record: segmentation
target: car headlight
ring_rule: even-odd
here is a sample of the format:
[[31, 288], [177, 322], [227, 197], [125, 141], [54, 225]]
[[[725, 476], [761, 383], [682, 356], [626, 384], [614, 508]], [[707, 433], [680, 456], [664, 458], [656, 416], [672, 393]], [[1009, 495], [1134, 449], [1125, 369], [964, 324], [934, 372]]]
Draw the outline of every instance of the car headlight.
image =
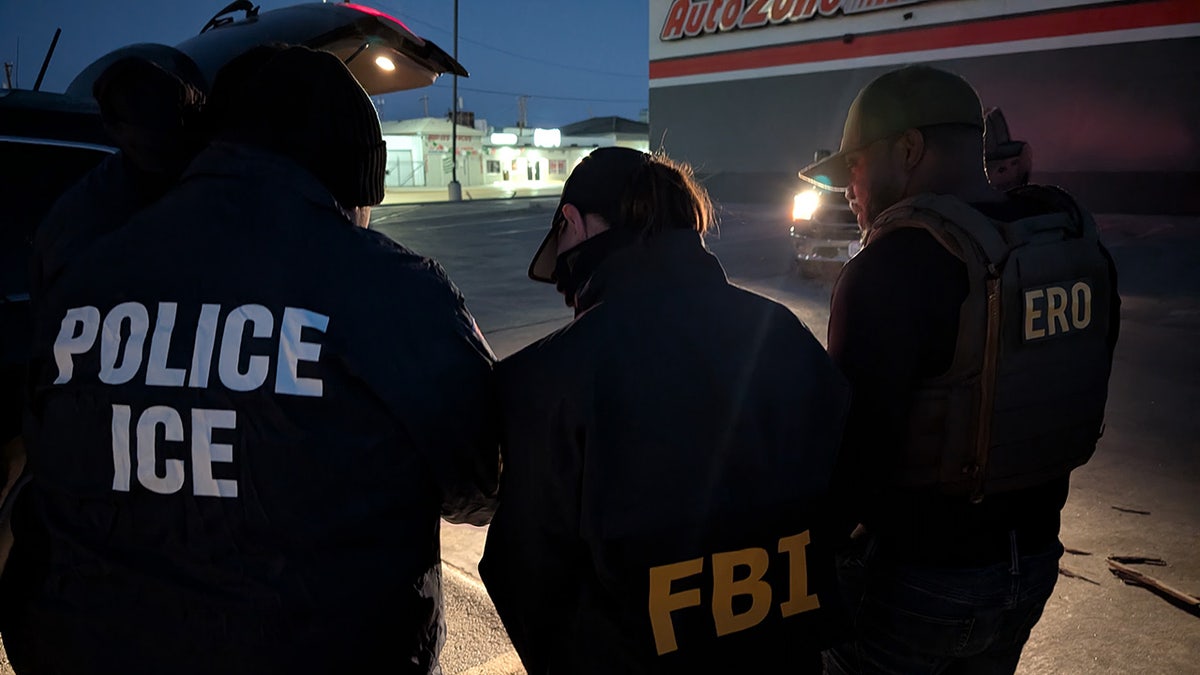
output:
[[794, 221], [799, 220], [807, 221], [812, 219], [815, 212], [820, 205], [821, 195], [816, 189], [811, 189], [803, 192], [797, 193], [794, 197], [792, 217]]

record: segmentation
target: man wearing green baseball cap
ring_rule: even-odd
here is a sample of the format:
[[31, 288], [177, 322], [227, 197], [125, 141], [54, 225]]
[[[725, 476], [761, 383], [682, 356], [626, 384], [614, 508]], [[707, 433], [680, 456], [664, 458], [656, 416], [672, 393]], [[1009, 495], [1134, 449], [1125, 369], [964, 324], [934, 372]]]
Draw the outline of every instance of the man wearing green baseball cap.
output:
[[[982, 138], [984, 123], [981, 101], [972, 86], [959, 76], [926, 66], [910, 66], [881, 75], [862, 90], [849, 107], [839, 151], [815, 162], [800, 171], [801, 179], [835, 191], [847, 191], [852, 185], [852, 164], [878, 158], [890, 141], [900, 140], [906, 133], [921, 130], [937, 130], [941, 136], [956, 135], [961, 139]], [[903, 191], [903, 186], [889, 186], [888, 190], [867, 201], [848, 194], [852, 208], [857, 204], [863, 211], [858, 211], [860, 226], [888, 206], [901, 198], [897, 193]], [[971, 196], [991, 201], [998, 198], [983, 172], [981, 150], [979, 171], [968, 172], [960, 178]], [[912, 133], [908, 135], [909, 142], [916, 138]]]
[[1070, 471], [1090, 459], [1102, 424], [1119, 311], [1115, 269], [1089, 214], [1061, 189], [1031, 184], [1003, 192], [992, 187], [985, 172], [982, 105], [973, 87], [957, 74], [918, 64], [882, 74], [864, 87], [850, 106], [839, 152], [802, 170], [801, 178], [843, 190], [862, 231], [863, 249], [843, 267], [832, 294], [827, 345], [832, 358], [852, 384], [852, 404], [837, 475], [849, 539], [839, 561], [839, 582], [854, 619], [852, 639], [825, 652], [826, 673], [1014, 672], [1026, 642], [1056, 584], [1061, 511], [1068, 494]]

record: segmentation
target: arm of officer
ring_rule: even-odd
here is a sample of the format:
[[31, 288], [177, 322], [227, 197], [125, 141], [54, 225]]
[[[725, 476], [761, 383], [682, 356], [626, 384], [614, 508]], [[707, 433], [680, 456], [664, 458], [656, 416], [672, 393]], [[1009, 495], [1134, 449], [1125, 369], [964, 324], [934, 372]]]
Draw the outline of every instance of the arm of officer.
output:
[[913, 389], [920, 379], [943, 372], [949, 367], [953, 355], [960, 306], [967, 294], [966, 267], [923, 230], [903, 227], [874, 241], [845, 265], [832, 293], [828, 337], [829, 354], [851, 384], [852, 398], [834, 486], [848, 509], [859, 512], [877, 495], [882, 480], [895, 464], [900, 444], [906, 433]]
[[556, 660], [555, 651], [570, 648], [566, 639], [579, 593], [579, 579], [587, 560], [579, 535], [579, 509], [582, 479], [582, 452], [557, 389], [553, 369], [521, 367], [523, 353], [500, 362], [497, 371], [504, 420], [503, 463], [499, 508], [488, 532], [484, 553], [479, 565], [480, 574], [515, 649], [530, 673], [546, 672]]
[[436, 479], [442, 494], [442, 516], [451, 523], [488, 524], [495, 509], [499, 469], [499, 425], [493, 375], [495, 355], [478, 328], [461, 295], [438, 265], [430, 261], [434, 275], [427, 288], [410, 290], [427, 293], [427, 311], [420, 321], [427, 332], [412, 357], [431, 387], [423, 391], [410, 391], [404, 413], [412, 435]]

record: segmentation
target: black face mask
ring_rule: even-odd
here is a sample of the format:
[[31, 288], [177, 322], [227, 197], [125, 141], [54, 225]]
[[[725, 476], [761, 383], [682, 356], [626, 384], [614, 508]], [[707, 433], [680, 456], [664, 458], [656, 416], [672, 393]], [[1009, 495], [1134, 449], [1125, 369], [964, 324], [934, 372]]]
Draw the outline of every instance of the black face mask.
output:
[[554, 277], [557, 289], [564, 297], [565, 305], [576, 308], [577, 294], [592, 276], [601, 263], [609, 254], [630, 244], [636, 237], [622, 228], [611, 228], [582, 242], [576, 246], [557, 256]]

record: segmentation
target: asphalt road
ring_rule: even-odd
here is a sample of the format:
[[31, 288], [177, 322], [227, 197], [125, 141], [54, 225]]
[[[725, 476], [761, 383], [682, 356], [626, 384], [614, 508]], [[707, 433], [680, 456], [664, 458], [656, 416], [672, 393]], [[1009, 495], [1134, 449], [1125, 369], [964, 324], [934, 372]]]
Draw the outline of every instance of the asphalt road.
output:
[[[553, 287], [528, 280], [528, 263], [547, 231], [557, 200], [550, 198], [502, 200], [375, 207], [371, 226], [418, 252], [436, 258], [464, 294], [469, 307], [498, 356], [504, 357], [569, 321], [571, 313]], [[761, 207], [735, 206], [722, 211], [720, 228], [708, 237], [709, 246], [739, 283], [784, 300], [823, 340], [827, 318], [829, 283], [836, 270], [831, 267], [825, 279], [807, 280], [790, 273], [790, 243], [786, 234], [789, 223], [771, 220], [770, 210]]]
[[[1111, 380], [1107, 428], [1093, 460], [1073, 474], [1071, 495], [1063, 514], [1062, 540], [1073, 552], [1063, 558], [1064, 573], [1025, 651], [1018, 673], [1096, 673], [1103, 674], [1200, 672], [1200, 616], [1177, 607], [1148, 589], [1124, 584], [1108, 571], [1108, 555], [1159, 557], [1167, 564], [1134, 566], [1140, 571], [1194, 596], [1200, 591], [1200, 330], [1200, 218], [1099, 215], [1102, 238], [1117, 258], [1123, 302], [1122, 331]], [[382, 207], [374, 214], [374, 226], [411, 248], [438, 259], [461, 290], [498, 357], [506, 356], [569, 321], [570, 314], [553, 288], [527, 280], [527, 263], [547, 230], [555, 199]], [[834, 269], [819, 279], [804, 279], [791, 271], [787, 224], [768, 208], [732, 204], [723, 212], [721, 229], [708, 242], [734, 281], [786, 303], [824, 343]], [[447, 673], [523, 673], [508, 647], [478, 579], [476, 566], [487, 528], [445, 526], [443, 534], [449, 636], [443, 662]]]

